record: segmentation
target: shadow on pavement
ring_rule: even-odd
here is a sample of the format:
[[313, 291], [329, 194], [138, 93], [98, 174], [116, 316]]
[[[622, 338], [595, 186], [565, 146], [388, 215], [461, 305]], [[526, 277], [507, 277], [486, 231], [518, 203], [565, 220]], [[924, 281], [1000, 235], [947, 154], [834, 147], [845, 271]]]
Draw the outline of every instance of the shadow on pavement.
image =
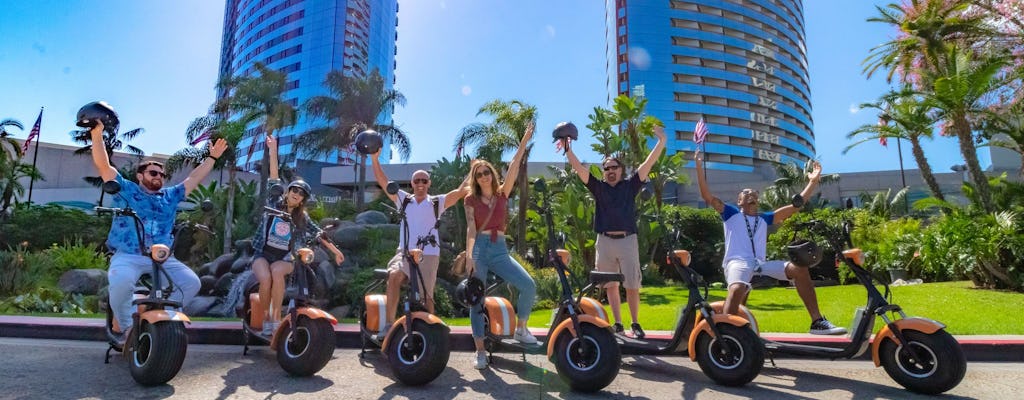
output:
[[238, 366], [230, 369], [223, 375], [224, 387], [220, 392], [216, 399], [225, 399], [237, 395], [238, 388], [245, 387], [257, 393], [265, 393], [267, 398], [271, 398], [275, 395], [280, 394], [288, 395], [300, 393], [316, 393], [333, 385], [333, 381], [317, 375], [306, 377], [294, 377], [285, 372], [276, 361], [275, 353], [265, 349], [256, 349], [237, 361]]

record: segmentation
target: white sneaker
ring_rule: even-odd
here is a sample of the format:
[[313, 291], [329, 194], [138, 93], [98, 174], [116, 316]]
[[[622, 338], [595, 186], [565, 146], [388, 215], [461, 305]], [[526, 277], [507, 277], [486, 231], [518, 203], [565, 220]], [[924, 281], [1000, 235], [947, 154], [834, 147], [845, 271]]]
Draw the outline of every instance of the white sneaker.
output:
[[527, 328], [520, 328], [515, 331], [514, 335], [514, 339], [523, 344], [533, 345], [538, 343], [538, 341]]
[[480, 370], [484, 369], [488, 367], [488, 360], [487, 353], [478, 351], [476, 355], [476, 359], [474, 364], [474, 368]]
[[381, 329], [376, 336], [375, 334], [375, 336], [376, 340], [381, 341], [383, 341], [388, 333], [391, 329], [392, 325], [391, 323], [388, 323], [381, 327]]
[[270, 321], [264, 321], [263, 324], [263, 329], [261, 333], [264, 336], [270, 336], [272, 335], [274, 331], [274, 327], [272, 322]]

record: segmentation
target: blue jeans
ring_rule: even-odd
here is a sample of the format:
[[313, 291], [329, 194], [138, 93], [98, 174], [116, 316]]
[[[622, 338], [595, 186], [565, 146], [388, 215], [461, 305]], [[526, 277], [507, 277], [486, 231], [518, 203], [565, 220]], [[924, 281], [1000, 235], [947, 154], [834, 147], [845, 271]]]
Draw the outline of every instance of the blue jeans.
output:
[[[132, 315], [135, 310], [132, 304], [135, 283], [142, 274], [152, 272], [152, 260], [148, 257], [140, 255], [117, 252], [111, 259], [108, 272], [109, 292], [109, 303], [122, 331], [132, 326]], [[174, 283], [175, 288], [169, 299], [181, 302], [183, 308], [197, 294], [201, 285], [199, 278], [191, 269], [173, 257], [164, 262], [163, 267]], [[166, 285], [166, 278], [161, 275], [161, 281]]]
[[[490, 235], [484, 234], [478, 234], [473, 248], [473, 258], [475, 265], [474, 276], [486, 282], [488, 273], [491, 272], [500, 277], [518, 290], [519, 294], [516, 306], [518, 320], [528, 319], [535, 301], [536, 291], [536, 284], [524, 268], [509, 255], [504, 235], [499, 235], [496, 242], [490, 242]], [[473, 307], [470, 314], [471, 325], [474, 338], [484, 338], [483, 303]]]

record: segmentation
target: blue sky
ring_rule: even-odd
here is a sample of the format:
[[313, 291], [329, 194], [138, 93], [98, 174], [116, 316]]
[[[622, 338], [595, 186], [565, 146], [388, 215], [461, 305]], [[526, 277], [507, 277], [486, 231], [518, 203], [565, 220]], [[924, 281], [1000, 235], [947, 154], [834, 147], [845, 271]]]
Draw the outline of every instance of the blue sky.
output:
[[[42, 128], [43, 141], [71, 144], [67, 133], [74, 129], [74, 114], [81, 105], [97, 99], [107, 100], [120, 112], [123, 129], [142, 127], [147, 132], [132, 143], [149, 153], [170, 154], [186, 145], [183, 132], [191, 119], [205, 113], [214, 98], [223, 15], [223, 1], [207, 0], [152, 1], [109, 0], [102, 3], [80, 0], [3, 1], [4, 23], [0, 24], [0, 118], [18, 118], [27, 128], [14, 136], [24, 139], [41, 106], [46, 106]], [[547, 136], [558, 121], [571, 120], [583, 128], [593, 107], [606, 105], [603, 0], [538, 1], [534, 0], [407, 0], [400, 2], [396, 87], [408, 98], [407, 106], [396, 111], [395, 121], [410, 134], [413, 145], [411, 162], [430, 162], [452, 153], [453, 138], [462, 127], [477, 120], [477, 108], [490, 99], [521, 99], [537, 106], [540, 114], [534, 161], [559, 161], [565, 158], [555, 153]], [[864, 79], [860, 64], [871, 47], [885, 41], [893, 33], [885, 26], [864, 21], [874, 14], [873, 2], [854, 0], [834, 1], [804, 0], [817, 153], [827, 173], [895, 169], [899, 167], [894, 141], [887, 149], [871, 142], [841, 155], [847, 131], [878, 118], [870, 112], [856, 112], [856, 104], [874, 99], [887, 89], [883, 78]], [[942, 173], [961, 161], [954, 140], [939, 137], [924, 147], [932, 167]], [[908, 148], [904, 149], [905, 166], [915, 168]], [[598, 159], [592, 152], [580, 152], [585, 162]], [[591, 142], [588, 132], [580, 132], [583, 144]]]

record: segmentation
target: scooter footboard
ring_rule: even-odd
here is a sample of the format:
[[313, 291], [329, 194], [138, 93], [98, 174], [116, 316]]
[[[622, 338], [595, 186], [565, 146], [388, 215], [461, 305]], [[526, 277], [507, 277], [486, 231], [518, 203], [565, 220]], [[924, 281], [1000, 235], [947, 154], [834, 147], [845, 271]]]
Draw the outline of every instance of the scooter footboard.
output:
[[[900, 331], [909, 330], [918, 331], [927, 334], [931, 334], [941, 329], [945, 328], [945, 325], [937, 321], [925, 318], [917, 317], [899, 319], [893, 322], [898, 327]], [[887, 340], [891, 340], [898, 342], [897, 338], [888, 325], [881, 328], [872, 342], [872, 359], [876, 368], [881, 365], [880, 361], [879, 350], [881, 343]]]
[[[695, 326], [688, 339], [688, 355], [692, 361], [696, 361], [696, 344], [697, 338], [702, 331], [713, 337], [715, 336], [714, 332], [706, 319], [701, 319]], [[750, 322], [743, 318], [735, 315], [727, 314], [715, 314], [713, 318], [714, 324], [724, 323], [740, 327], [744, 327], [750, 325]]]
[[[560, 335], [567, 333], [575, 336], [577, 335], [571, 319], [565, 319], [553, 330], [547, 339], [547, 357], [550, 360], [554, 351], [555, 342]], [[576, 317], [581, 325], [587, 323], [592, 324], [601, 328], [609, 328], [610, 324], [605, 320], [596, 317], [592, 315], [584, 314], [580, 314]]]

